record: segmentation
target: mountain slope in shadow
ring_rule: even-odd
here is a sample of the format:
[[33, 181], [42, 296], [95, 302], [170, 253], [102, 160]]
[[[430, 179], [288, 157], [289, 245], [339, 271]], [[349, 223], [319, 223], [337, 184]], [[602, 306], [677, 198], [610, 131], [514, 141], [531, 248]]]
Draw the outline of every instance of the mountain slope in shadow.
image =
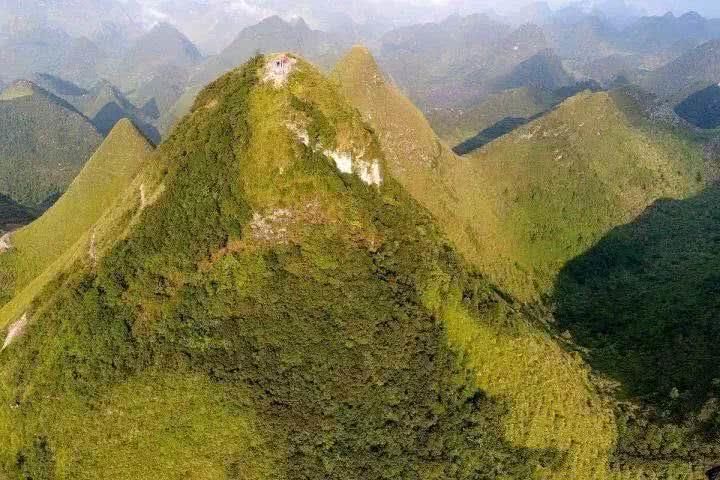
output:
[[614, 229], [586, 253], [569, 262], [560, 274], [555, 291], [558, 321], [561, 328], [569, 330], [580, 345], [589, 349], [589, 360], [597, 370], [620, 382], [623, 395], [638, 400], [671, 418], [687, 418], [687, 413], [705, 410], [720, 396], [720, 386], [717, 350], [720, 331], [720, 188], [716, 184], [688, 200], [659, 200], [633, 222]]

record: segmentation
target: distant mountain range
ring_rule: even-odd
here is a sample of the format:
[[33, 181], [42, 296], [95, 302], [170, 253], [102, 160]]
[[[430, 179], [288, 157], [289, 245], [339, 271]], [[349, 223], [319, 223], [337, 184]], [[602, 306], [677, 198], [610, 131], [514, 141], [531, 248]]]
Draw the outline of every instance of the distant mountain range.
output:
[[[715, 22], [696, 15], [641, 17], [623, 1], [577, 2], [558, 11], [538, 3], [525, 12], [532, 24], [488, 14], [454, 15], [439, 21], [431, 14], [449, 7], [406, 4], [408, 18], [429, 20], [367, 27], [358, 3], [316, 2], [328, 11], [308, 21], [257, 12], [261, 22], [240, 26], [238, 12], [208, 26], [207, 20], [230, 9], [231, 2], [103, 0], [109, 13], [141, 11], [143, 22], [111, 21], [88, 0], [48, 0], [46, 10], [83, 5], [98, 18], [82, 18], [70, 29], [67, 11], [52, 26], [34, 3], [35, 19], [2, 31], [0, 56], [16, 63], [3, 76], [0, 97], [0, 329], [0, 477], [151, 479], [203, 476], [233, 479], [478, 479], [699, 480], [720, 455], [720, 384], [715, 352], [719, 321], [720, 167], [720, 45]], [[228, 40], [215, 56], [203, 54], [186, 27], [208, 30], [203, 41]], [[274, 0], [263, 4], [268, 11], [301, 9], [297, 2]], [[388, 1], [374, 7], [398, 13], [398, 2]], [[369, 39], [369, 48], [349, 45], [356, 39]], [[232, 1], [241, 11], [260, 4]]]
[[[427, 112], [436, 107], [465, 107], [477, 104], [506, 88], [536, 87], [554, 76], [556, 84], [592, 79], [607, 87], [617, 81], [641, 84], [649, 88], [656, 70], [720, 34], [720, 20], [707, 19], [692, 11], [682, 15], [644, 16], [628, 13], [627, 21], [617, 20], [624, 2], [580, 4], [555, 11], [540, 2], [525, 10], [525, 21], [535, 22], [513, 27], [513, 19], [484, 14], [454, 15], [442, 21], [396, 27], [376, 21], [375, 28], [363, 29], [360, 12], [351, 8], [344, 15], [328, 4], [323, 15], [311, 17], [323, 30], [313, 28], [300, 17], [290, 21], [272, 15], [255, 24], [244, 24], [235, 13], [229, 14], [221, 22], [237, 21], [237, 28], [225, 28], [227, 39], [217, 55], [204, 56], [196, 45], [170, 21], [176, 19], [178, 24], [194, 31], [208, 31], [206, 20], [192, 20], [193, 12], [212, 17], [231, 7], [220, 2], [206, 8], [190, 0], [184, 4], [188, 11], [156, 2], [143, 5], [108, 0], [104, 7], [116, 21], [102, 14], [70, 29], [62, 16], [46, 16], [35, 13], [22, 16], [18, 6], [8, 7], [10, 12], [4, 27], [0, 21], [0, 61], [9, 67], [0, 72], [0, 80], [31, 79], [38, 74], [49, 74], [89, 90], [101, 80], [108, 80], [141, 114], [127, 115], [140, 125], [147, 124], [161, 132], [167, 131], [202, 86], [251, 57], [257, 51], [293, 51], [328, 69], [354, 41], [368, 41], [386, 73]], [[292, 12], [296, 8], [276, 2], [256, 12], [259, 17], [284, 8]], [[70, 0], [52, 0], [50, 10], [60, 7]], [[86, 8], [92, 12], [101, 9], [97, 4]], [[155, 140], [158, 136], [144, 128]]]

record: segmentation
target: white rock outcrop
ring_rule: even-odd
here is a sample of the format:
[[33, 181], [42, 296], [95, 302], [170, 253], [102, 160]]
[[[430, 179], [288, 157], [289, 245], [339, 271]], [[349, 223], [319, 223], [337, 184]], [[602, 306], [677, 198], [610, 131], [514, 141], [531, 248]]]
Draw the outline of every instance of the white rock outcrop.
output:
[[10, 232], [0, 237], [0, 254], [4, 253], [12, 249], [12, 245], [10, 236]]
[[279, 54], [270, 58], [265, 65], [263, 81], [273, 83], [276, 88], [283, 86], [286, 82], [295, 65], [298, 61], [286, 54]]
[[29, 323], [29, 318], [26, 312], [21, 318], [9, 326], [5, 340], [0, 350], [1, 351], [8, 347], [15, 339], [19, 337], [24, 333], [28, 323]]

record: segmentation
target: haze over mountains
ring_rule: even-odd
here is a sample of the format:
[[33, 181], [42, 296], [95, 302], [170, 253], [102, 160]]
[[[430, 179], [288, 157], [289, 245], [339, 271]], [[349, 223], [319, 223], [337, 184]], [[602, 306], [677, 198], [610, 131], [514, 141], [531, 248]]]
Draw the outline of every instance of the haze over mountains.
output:
[[0, 2], [0, 125], [0, 479], [17, 479], [478, 479], [705, 480], [705, 471], [720, 464], [720, 371], [717, 365], [720, 217], [720, 21], [712, 16], [714, 4], [697, 1], [692, 12], [678, 4], [621, 0], [538, 3], [467, 1], [389, 1], [61, 0]]

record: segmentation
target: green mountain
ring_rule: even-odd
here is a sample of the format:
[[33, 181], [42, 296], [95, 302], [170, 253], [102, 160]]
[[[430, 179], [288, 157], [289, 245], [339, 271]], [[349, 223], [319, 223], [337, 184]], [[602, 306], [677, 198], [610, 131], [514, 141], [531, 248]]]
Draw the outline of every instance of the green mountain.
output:
[[27, 208], [41, 209], [64, 191], [100, 142], [102, 138], [87, 118], [63, 100], [27, 81], [19, 81], [0, 92], [0, 192]]
[[[567, 100], [549, 113], [497, 140], [464, 159], [457, 158], [436, 139], [426, 120], [385, 80], [367, 51], [357, 48], [350, 56], [341, 73], [346, 94], [384, 136], [380, 137], [387, 155], [397, 156], [396, 174], [409, 190], [439, 218], [446, 219], [451, 239], [469, 250], [464, 253], [520, 298], [527, 298], [531, 291], [547, 292], [562, 265], [585, 250], [613, 227], [628, 222], [657, 198], [687, 196], [703, 186], [696, 177], [704, 171], [702, 153], [693, 145], [660, 130], [651, 133], [634, 112], [634, 99], [620, 93], [584, 93]], [[406, 163], [411, 157], [417, 160], [411, 169]]]
[[617, 395], [625, 402], [618, 415], [621, 435], [617, 456], [621, 463], [631, 465], [652, 459], [658, 464], [712, 466], [720, 454], [720, 410], [717, 399], [720, 394], [714, 339], [718, 336], [717, 268], [720, 258], [717, 253], [720, 193], [717, 186], [713, 186], [687, 200], [664, 200], [656, 202], [632, 222], [612, 230], [591, 249], [570, 262], [564, 267], [556, 285], [554, 300], [558, 304], [557, 317], [560, 328], [567, 329], [584, 349], [591, 365], [614, 383]]
[[202, 55], [191, 41], [182, 33], [173, 26], [167, 23], [161, 22], [156, 25], [148, 32], [139, 38], [135, 42], [119, 61], [114, 61], [105, 67], [109, 70], [107, 75], [110, 80], [124, 91], [130, 91], [139, 87], [165, 73], [167, 68], [174, 67], [182, 71], [182, 77], [187, 78], [191, 70], [202, 61]]
[[511, 89], [493, 94], [476, 106], [436, 109], [431, 111], [428, 115], [428, 119], [436, 133], [444, 140], [452, 145], [456, 145], [474, 136], [479, 132], [492, 127], [507, 118], [531, 118], [547, 110], [551, 104], [550, 97], [548, 93], [524, 87], [523, 88]]
[[[513, 343], [517, 360], [538, 355], [550, 363], [568, 364], [556, 341], [575, 351], [593, 367], [593, 385], [614, 413], [610, 436], [592, 435], [579, 441], [578, 436], [595, 430], [544, 431], [544, 439], [557, 442], [575, 435], [576, 448], [568, 450], [579, 463], [565, 463], [562, 475], [547, 478], [588, 478], [579, 466], [601, 461], [588, 451], [608, 453], [602, 479], [700, 479], [717, 456], [717, 421], [712, 346], [712, 268], [713, 214], [712, 194], [697, 194], [705, 187], [703, 155], [694, 143], [643, 119], [635, 99], [625, 92], [582, 93], [567, 100], [552, 111], [460, 160], [435, 139], [424, 117], [380, 73], [366, 49], [355, 48], [336, 69], [336, 77], [346, 94], [378, 133], [390, 170], [431, 213], [465, 258], [514, 295], [529, 302], [538, 291], [548, 307], [557, 309], [549, 320], [558, 334], [536, 344], [538, 334]], [[525, 425], [542, 422], [543, 412], [563, 409], [560, 398], [544, 388], [558, 381], [545, 377], [538, 385], [531, 377], [516, 383], [510, 378], [505, 384], [510, 398], [524, 387], [544, 397], [526, 402]], [[581, 373], [570, 371], [563, 381], [575, 397]], [[604, 410], [597, 406], [582, 412], [600, 423]], [[661, 198], [674, 197], [667, 208], [646, 209]], [[546, 375], [555, 375], [557, 369], [537, 366]], [[579, 426], [573, 416], [565, 416], [569, 423]], [[474, 350], [488, 348], [478, 340]]]
[[[0, 453], [0, 473], [11, 478], [262, 478], [551, 478], [569, 470], [586, 478], [604, 478], [613, 428], [579, 364], [533, 330], [530, 319], [484, 278], [467, 267], [424, 209], [396, 181], [376, 136], [330, 81], [298, 58], [257, 57], [212, 83], [199, 95], [191, 111], [144, 166], [125, 195], [102, 215], [109, 219], [76, 243], [74, 258], [9, 321], [5, 347], [1, 353], [0, 428], [6, 443]], [[563, 405], [563, 414], [550, 408], [535, 409], [549, 397]], [[532, 357], [518, 357], [517, 348], [531, 353], [534, 346], [547, 346]], [[138, 201], [138, 181], [154, 196]], [[546, 385], [543, 391], [518, 388], [526, 383]], [[548, 383], [544, 366], [556, 376]]]
[[713, 84], [713, 85], [694, 93], [678, 104], [674, 110], [679, 116], [693, 125], [705, 129], [712, 129], [720, 127], [720, 86]]
[[712, 40], [691, 50], [649, 74], [646, 78], [641, 81], [641, 86], [665, 99], [677, 99], [678, 101], [694, 92], [706, 87], [711, 84], [717, 84], [720, 73], [720, 40]]
[[[511, 293], [523, 298], [533, 286], [527, 284], [527, 276], [518, 270], [509, 242], [501, 238], [502, 218], [493, 209], [494, 204], [489, 187], [468, 161], [456, 156], [436, 138], [430, 126], [418, 109], [384, 77], [367, 49], [356, 47], [336, 67], [334, 75], [348, 99], [358, 108], [376, 131], [390, 171], [420, 203], [432, 213], [445, 233], [466, 259], [498, 283], [508, 286]], [[541, 328], [521, 322], [513, 324], [517, 332], [510, 338], [480, 329], [472, 329], [460, 334], [469, 363], [482, 372], [477, 381], [492, 394], [509, 398], [511, 413], [504, 426], [509, 436], [518, 445], [549, 448], [553, 445], [563, 445], [566, 452], [565, 460], [540, 478], [607, 478], [608, 458], [615, 440], [615, 428], [610, 413], [601, 405], [582, 365], [570, 356]]]
[[499, 90], [505, 90], [525, 87], [543, 91], [553, 91], [573, 84], [574, 80], [565, 70], [559, 57], [553, 53], [553, 51], [548, 49], [540, 52], [526, 60], [523, 61], [513, 68], [511, 72], [494, 81], [494, 87]]
[[[553, 91], [538, 91], [533, 94], [536, 102], [537, 113], [525, 116], [513, 114], [509, 116], [503, 116], [503, 106], [513, 111], [523, 109], [523, 103], [516, 104], [512, 102], [505, 104], [493, 105], [486, 102], [469, 111], [476, 115], [468, 115], [464, 118], [457, 118], [457, 127], [467, 128], [475, 125], [468, 122], [479, 116], [481, 121], [493, 117], [502, 118], [486, 128], [482, 122], [483, 127], [478, 133], [462, 141], [453, 147], [453, 151], [460, 155], [466, 155], [513, 131], [517, 128], [530, 122], [561, 103], [565, 100], [582, 92], [598, 92], [603, 89], [595, 81], [585, 81], [558, 88]], [[483, 109], [490, 107], [487, 112]], [[492, 107], [500, 107], [498, 110]]]
[[[10, 235], [9, 242], [13, 247], [0, 256], [0, 270], [4, 277], [0, 289], [0, 306], [13, 299], [16, 304], [35, 294], [48, 279], [50, 274], [40, 275], [44, 272], [55, 272], [59, 267], [57, 263], [94, 224], [104, 216], [107, 209], [120, 194], [124, 192], [143, 164], [152, 148], [148, 142], [129, 120], [119, 122], [84, 166], [62, 197], [36, 221]], [[9, 313], [5, 310], [0, 310], [0, 321]]]

